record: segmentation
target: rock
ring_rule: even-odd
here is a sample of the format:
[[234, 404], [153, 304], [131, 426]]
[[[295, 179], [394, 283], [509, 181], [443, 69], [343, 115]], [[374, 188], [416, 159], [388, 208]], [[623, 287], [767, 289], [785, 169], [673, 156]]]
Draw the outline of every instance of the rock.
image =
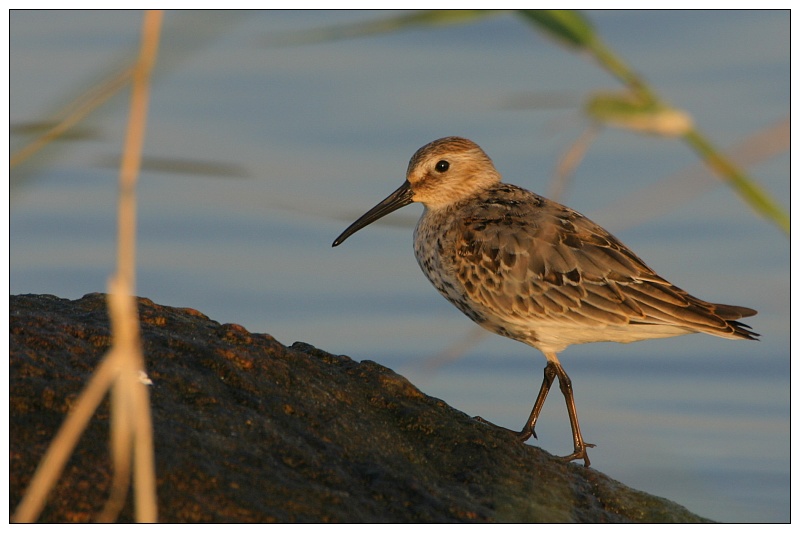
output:
[[[139, 304], [153, 415], [159, 519], [166, 522], [705, 522], [675, 503], [628, 488], [593, 469], [563, 463], [536, 447], [520, 444], [507, 433], [479, 422], [422, 392], [397, 373], [374, 362], [333, 355], [301, 342], [287, 348], [267, 334], [252, 334], [236, 324], [219, 324], [195, 310], [166, 307], [141, 298]], [[15, 509], [42, 455], [86, 381], [111, 343], [104, 294], [90, 294], [74, 302], [47, 295], [10, 296], [10, 507]], [[46, 522], [90, 521], [97, 516], [108, 496], [111, 474], [108, 448], [109, 412], [107, 399], [93, 418], [39, 519]], [[122, 522], [134, 519], [130, 500], [119, 517]]]

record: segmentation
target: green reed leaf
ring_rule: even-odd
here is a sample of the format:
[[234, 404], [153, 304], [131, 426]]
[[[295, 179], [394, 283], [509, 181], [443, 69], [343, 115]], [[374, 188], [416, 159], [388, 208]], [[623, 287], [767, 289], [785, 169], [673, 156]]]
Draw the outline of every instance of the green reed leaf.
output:
[[279, 46], [312, 44], [337, 40], [365, 37], [384, 34], [421, 27], [433, 27], [468, 23], [501, 13], [500, 11], [484, 10], [429, 10], [352, 24], [348, 24], [267, 37], [263, 42], [266, 45], [274, 45]]
[[691, 116], [683, 111], [649, 100], [643, 100], [631, 92], [622, 93], [597, 93], [589, 98], [585, 110], [588, 116], [604, 124], [619, 127], [650, 134], [672, 137], [684, 135], [693, 128], [693, 122]]
[[529, 22], [533, 23], [550, 35], [570, 45], [578, 47], [590, 47], [597, 38], [593, 28], [588, 20], [578, 12], [570, 10], [523, 10], [518, 13]]

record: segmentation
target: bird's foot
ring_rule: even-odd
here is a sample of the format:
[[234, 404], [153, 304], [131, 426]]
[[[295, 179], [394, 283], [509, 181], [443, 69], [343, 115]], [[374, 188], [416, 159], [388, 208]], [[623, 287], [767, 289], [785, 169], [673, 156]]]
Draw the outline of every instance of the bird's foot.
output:
[[[515, 431], [493, 423], [479, 416], [476, 416], [472, 418], [481, 423], [485, 424], [494, 428], [503, 430], [514, 435], [520, 442], [525, 442], [532, 436], [538, 438], [533, 428], [527, 427], [521, 431]], [[582, 442], [580, 445], [576, 446], [575, 451], [570, 455], [556, 458], [566, 463], [576, 460], [583, 459], [585, 468], [591, 465], [586, 448], [594, 448], [596, 444]]]
[[566, 463], [575, 460], [583, 459], [585, 468], [590, 466], [590, 462], [587, 451], [587, 448], [594, 448], [596, 444], [586, 443], [582, 443], [582, 446], [576, 446], [575, 451], [571, 454], [567, 456], [559, 457], [560, 460]]
[[495, 424], [479, 416], [476, 416], [472, 418], [477, 421], [492, 427], [506, 431], [513, 434], [520, 442], [524, 442], [528, 440], [531, 436], [538, 439], [538, 438], [535, 432], [532, 428], [526, 428], [521, 431], [515, 431]]

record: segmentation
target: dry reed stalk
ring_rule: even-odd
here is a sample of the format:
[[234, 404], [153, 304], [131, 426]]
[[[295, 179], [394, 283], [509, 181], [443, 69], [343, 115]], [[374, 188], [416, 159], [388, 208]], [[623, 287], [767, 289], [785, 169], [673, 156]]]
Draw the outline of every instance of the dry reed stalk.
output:
[[570, 180], [576, 169], [580, 164], [588, 151], [591, 144], [600, 132], [600, 127], [594, 123], [590, 123], [561, 157], [558, 163], [552, 180], [550, 184], [548, 197], [557, 201], [563, 201], [562, 197]]
[[70, 103], [55, 116], [62, 117], [49, 129], [19, 150], [10, 156], [9, 168], [13, 168], [19, 165], [32, 156], [48, 144], [62, 135], [78, 123], [122, 88], [130, 82], [135, 66], [130, 66], [104, 80], [74, 101]]
[[111, 446], [114, 468], [111, 495], [99, 517], [102, 522], [115, 520], [124, 503], [130, 479], [132, 458], [135, 490], [135, 519], [140, 522], [153, 522], [157, 520], [154, 460], [149, 395], [143, 376], [144, 366], [135, 293], [136, 203], [135, 189], [140, 166], [149, 96], [149, 80], [157, 54], [163, 13], [159, 11], [147, 11], [144, 17], [140, 54], [133, 76], [131, 109], [120, 172], [118, 255], [117, 271], [109, 281], [108, 305], [113, 339], [112, 347], [103, 359], [48, 449], [13, 517], [16, 522], [29, 522], [37, 519], [45, 503], [48, 494], [60, 475], [81, 434], [107, 391], [112, 390], [111, 423]]

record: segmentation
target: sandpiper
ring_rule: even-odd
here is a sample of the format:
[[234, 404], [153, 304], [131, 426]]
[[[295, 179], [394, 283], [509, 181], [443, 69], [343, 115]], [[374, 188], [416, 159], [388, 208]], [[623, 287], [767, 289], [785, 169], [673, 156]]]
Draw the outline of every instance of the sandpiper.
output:
[[414, 232], [414, 251], [421, 269], [441, 294], [471, 319], [492, 332], [520, 341], [540, 350], [547, 359], [543, 381], [531, 413], [521, 432], [514, 432], [522, 442], [535, 435], [535, 425], [555, 377], [566, 402], [575, 450], [564, 461], [583, 459], [585, 466], [591, 465], [586, 448], [595, 446], [584, 441], [578, 421], [571, 382], [556, 355], [570, 345], [606, 341], [625, 343], [701, 332], [732, 339], [755, 339], [759, 335], [737, 319], [757, 314], [755, 310], [738, 306], [709, 303], [691, 295], [662, 278], [609, 232], [574, 210], [516, 186], [503, 183], [491, 160], [476, 143], [461, 137], [445, 137], [421, 147], [410, 160], [403, 185], [353, 223], [332, 243], [335, 247], [364, 226], [412, 202], [421, 202], [425, 208]]

